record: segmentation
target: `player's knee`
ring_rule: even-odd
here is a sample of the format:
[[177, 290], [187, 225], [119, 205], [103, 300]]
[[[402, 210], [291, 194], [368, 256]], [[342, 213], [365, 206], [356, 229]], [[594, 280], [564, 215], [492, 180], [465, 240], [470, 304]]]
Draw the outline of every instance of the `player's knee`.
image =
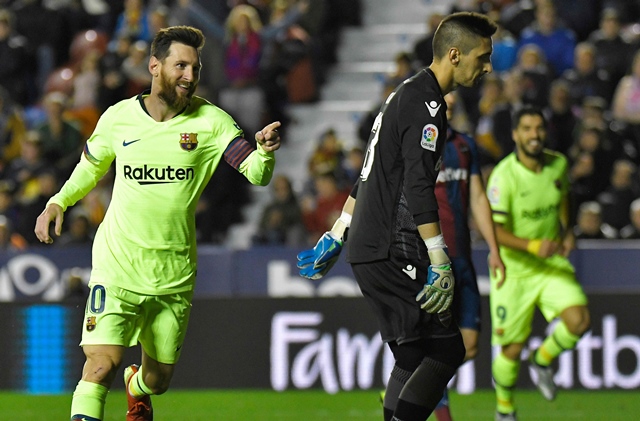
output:
[[101, 384], [111, 384], [120, 365], [121, 361], [116, 357], [106, 354], [97, 354], [95, 355], [87, 355], [87, 358], [83, 372], [83, 380]]
[[414, 343], [408, 343], [399, 345], [394, 342], [389, 344], [395, 359], [395, 365], [404, 370], [412, 372], [420, 365], [426, 354], [425, 348]]
[[581, 311], [579, 317], [572, 333], [578, 336], [581, 336], [589, 330], [591, 322], [590, 317], [589, 311], [585, 309]]
[[582, 306], [571, 308], [564, 312], [563, 316], [563, 320], [566, 325], [568, 330], [573, 334], [577, 336], [581, 336], [590, 329], [591, 320], [589, 311], [588, 311], [587, 307]]

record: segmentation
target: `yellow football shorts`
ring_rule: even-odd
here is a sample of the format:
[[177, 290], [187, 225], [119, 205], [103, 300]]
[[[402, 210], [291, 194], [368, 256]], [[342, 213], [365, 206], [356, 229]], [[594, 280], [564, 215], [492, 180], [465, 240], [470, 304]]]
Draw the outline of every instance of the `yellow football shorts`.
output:
[[513, 343], [524, 343], [531, 333], [532, 323], [536, 306], [548, 322], [559, 316], [562, 311], [573, 306], [587, 305], [587, 298], [572, 270], [544, 267], [540, 267], [536, 273], [526, 277], [509, 277], [507, 267], [507, 279], [499, 290], [496, 286], [497, 280], [491, 277], [490, 302], [492, 329], [492, 345], [505, 345]]
[[89, 296], [86, 306], [81, 345], [119, 345], [130, 348], [140, 342], [147, 355], [162, 363], [174, 364], [178, 361], [182, 345], [185, 337], [190, 314], [193, 291], [167, 295], [145, 295], [128, 291], [118, 287], [91, 283]]

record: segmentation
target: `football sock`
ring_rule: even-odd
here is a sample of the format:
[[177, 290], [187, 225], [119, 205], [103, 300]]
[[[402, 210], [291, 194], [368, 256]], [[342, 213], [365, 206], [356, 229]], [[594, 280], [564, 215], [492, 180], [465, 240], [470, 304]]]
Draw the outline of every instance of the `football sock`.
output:
[[128, 391], [131, 396], [135, 398], [141, 398], [146, 395], [152, 395], [153, 393], [152, 391], [144, 382], [142, 374], [142, 365], [139, 370], [133, 375], [129, 383]]
[[387, 421], [391, 420], [398, 401], [398, 398], [402, 389], [411, 376], [412, 372], [402, 369], [397, 366], [394, 366], [389, 379], [384, 397], [383, 407], [384, 405], [384, 420]]
[[576, 345], [580, 338], [580, 337], [571, 333], [564, 322], [560, 321], [550, 335], [546, 337], [542, 344], [534, 354], [534, 360], [538, 365], [545, 366], [549, 366], [553, 360], [561, 354], [564, 350], [573, 349]]
[[495, 358], [492, 364], [492, 374], [494, 379], [498, 411], [505, 414], [513, 412], [515, 409], [513, 397], [513, 392], [518, 376], [520, 365], [520, 360], [515, 361], [507, 358], [501, 351]]
[[449, 402], [448, 389], [445, 388], [442, 399], [438, 403], [434, 412], [437, 421], [452, 421], [451, 415], [449, 407]]
[[426, 356], [406, 384], [401, 393], [393, 416], [399, 420], [406, 421], [424, 421], [431, 414], [442, 397], [447, 384], [455, 373], [456, 368], [435, 360]]
[[94, 421], [99, 421], [103, 419], [104, 413], [104, 409], [108, 388], [99, 384], [80, 380], [78, 383], [74, 392], [71, 407], [71, 419], [83, 419]]

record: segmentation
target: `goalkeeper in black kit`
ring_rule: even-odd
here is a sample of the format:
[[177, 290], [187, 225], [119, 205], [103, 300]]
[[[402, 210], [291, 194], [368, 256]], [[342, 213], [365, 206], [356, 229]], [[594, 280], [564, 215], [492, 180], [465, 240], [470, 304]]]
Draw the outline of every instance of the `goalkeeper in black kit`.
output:
[[482, 14], [463, 12], [447, 16], [436, 30], [433, 41], [434, 59], [431, 65], [398, 86], [385, 101], [373, 125], [361, 174], [331, 231], [324, 234], [313, 249], [303, 251], [298, 255], [300, 275], [310, 279], [318, 279], [325, 275], [339, 257], [343, 244], [347, 249], [347, 257], [362, 293], [375, 313], [383, 341], [387, 343], [396, 359], [387, 385], [384, 401], [384, 421], [425, 421], [442, 398], [445, 387], [463, 361], [465, 350], [460, 332], [450, 313], [455, 281], [438, 217], [438, 208], [434, 191], [447, 132], [446, 105], [443, 96], [460, 86], [472, 87], [485, 74], [491, 72], [492, 35], [496, 32], [496, 25]]

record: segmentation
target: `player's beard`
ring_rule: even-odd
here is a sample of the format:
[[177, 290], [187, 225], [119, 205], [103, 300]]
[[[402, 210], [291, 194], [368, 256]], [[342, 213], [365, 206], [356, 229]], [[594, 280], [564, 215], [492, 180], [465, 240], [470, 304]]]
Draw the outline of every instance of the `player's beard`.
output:
[[184, 93], [178, 93], [178, 83], [171, 81], [162, 71], [160, 74], [160, 88], [159, 96], [167, 105], [170, 108], [178, 111], [183, 109], [188, 105], [195, 90], [196, 84], [190, 82], [188, 92]]
[[[527, 146], [526, 142], [521, 145], [520, 149], [524, 155], [531, 158], [538, 159], [542, 156], [543, 152], [543, 147], [529, 147]], [[542, 146], [544, 146], [544, 142], [540, 140]]]

